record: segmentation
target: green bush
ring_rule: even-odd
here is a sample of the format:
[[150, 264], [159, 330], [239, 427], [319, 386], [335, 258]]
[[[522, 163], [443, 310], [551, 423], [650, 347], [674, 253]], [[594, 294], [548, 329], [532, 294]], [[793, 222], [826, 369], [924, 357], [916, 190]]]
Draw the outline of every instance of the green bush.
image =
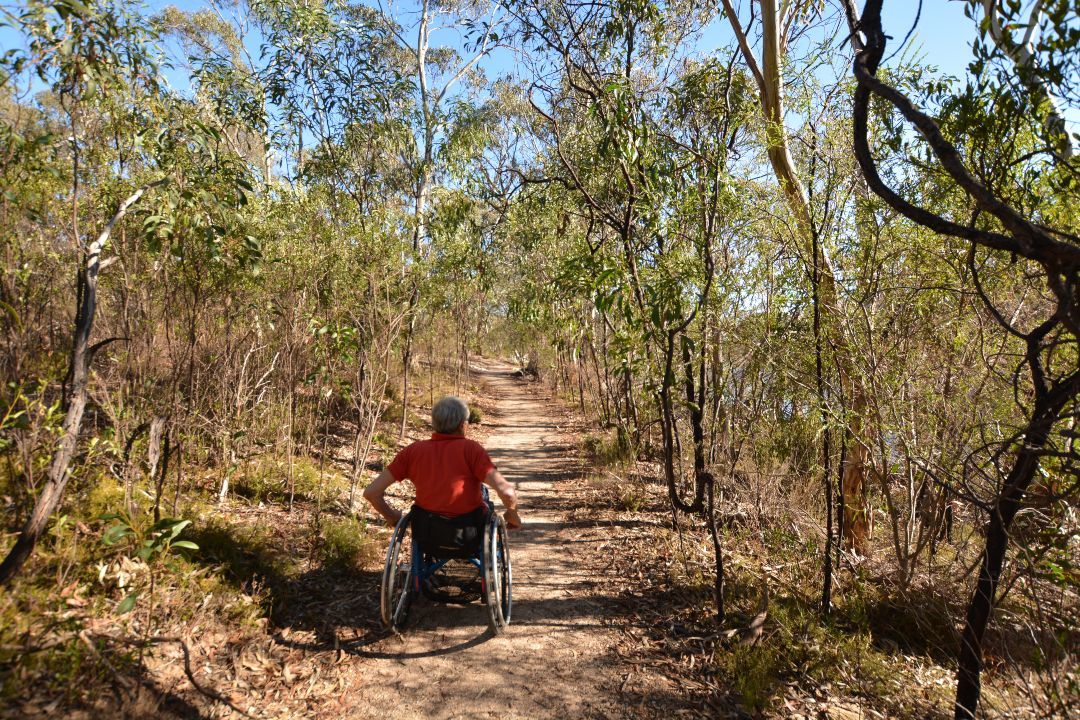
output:
[[[232, 480], [232, 491], [239, 496], [261, 502], [287, 502], [289, 497], [289, 468], [287, 459], [265, 456], [250, 461], [239, 468]], [[307, 457], [295, 457], [292, 466], [294, 498], [302, 500], [327, 499], [342, 491], [348, 484], [338, 473], [328, 469], [321, 470], [317, 463]]]
[[85, 520], [96, 520], [103, 514], [115, 512], [123, 507], [124, 497], [124, 487], [110, 474], [102, 474], [89, 490], [83, 507], [78, 511], [78, 515]]
[[396, 439], [390, 435], [381, 431], [374, 434], [373, 439], [373, 445], [390, 458], [396, 453], [397, 443]]
[[355, 570], [375, 559], [378, 553], [377, 542], [368, 532], [366, 521], [352, 516], [337, 519], [333, 519], [323, 524], [322, 533], [321, 557], [324, 564], [338, 570]]
[[742, 647], [738, 646], [732, 651], [729, 660], [733, 685], [745, 709], [756, 714], [767, 707], [772, 696], [781, 671], [780, 657], [774, 649], [761, 646]]

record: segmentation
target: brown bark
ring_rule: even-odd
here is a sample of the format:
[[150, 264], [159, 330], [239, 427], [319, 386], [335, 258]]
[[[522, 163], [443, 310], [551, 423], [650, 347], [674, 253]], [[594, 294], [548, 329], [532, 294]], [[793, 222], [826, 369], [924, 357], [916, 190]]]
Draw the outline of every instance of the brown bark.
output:
[[842, 484], [843, 504], [842, 541], [844, 549], [861, 554], [866, 553], [871, 530], [868, 503], [866, 499], [866, 481], [869, 471], [868, 463], [869, 449], [863, 439], [864, 433], [863, 421], [867, 408], [865, 391], [862, 387], [852, 384], [852, 402], [848, 423], [848, 430], [851, 440], [842, 465], [843, 480]]

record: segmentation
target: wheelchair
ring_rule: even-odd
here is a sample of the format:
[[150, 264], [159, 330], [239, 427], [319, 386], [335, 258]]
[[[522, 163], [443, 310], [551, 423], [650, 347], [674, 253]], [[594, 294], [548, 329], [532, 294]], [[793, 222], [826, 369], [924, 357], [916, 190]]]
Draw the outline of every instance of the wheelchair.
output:
[[[475, 512], [460, 518], [446, 518], [415, 506], [397, 523], [388, 549], [381, 584], [380, 610], [384, 627], [400, 632], [406, 624], [412, 603], [419, 594], [441, 602], [467, 603], [479, 598], [486, 606], [489, 626], [494, 634], [502, 634], [510, 622], [512, 603], [512, 573], [505, 522], [488, 501]], [[454, 566], [467, 569], [470, 582], [462, 582], [461, 573], [451, 580], [457, 587], [448, 587], [445, 575]]]

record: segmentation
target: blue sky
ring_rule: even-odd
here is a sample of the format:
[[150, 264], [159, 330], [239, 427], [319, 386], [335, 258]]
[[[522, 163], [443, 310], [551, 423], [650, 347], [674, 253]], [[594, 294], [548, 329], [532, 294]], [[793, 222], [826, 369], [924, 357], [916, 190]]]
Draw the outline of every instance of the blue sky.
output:
[[[956, 76], [962, 75], [970, 58], [970, 44], [975, 36], [975, 24], [963, 15], [965, 3], [961, 0], [924, 0], [920, 21], [910, 43], [921, 59], [940, 68], [945, 73]], [[883, 15], [886, 32], [898, 39], [903, 38], [914, 20], [918, 3], [914, 0], [887, 0]], [[698, 46], [700, 53], [732, 45], [732, 35], [726, 21], [714, 23], [701, 37]], [[172, 4], [184, 10], [195, 10], [207, 5], [200, 0], [178, 0], [174, 2], [152, 0], [145, 5], [152, 12]], [[511, 56], [507, 53], [501, 53], [484, 64], [491, 75], [498, 75], [510, 70]], [[8, 29], [0, 27], [0, 49], [7, 50], [18, 38]], [[0, 6], [17, 13], [22, 3], [0, 2]], [[448, 34], [443, 43], [457, 43]], [[433, 44], [439, 43], [439, 37], [433, 37]]]
[[[964, 15], [965, 2], [954, 0], [924, 0], [919, 22], [909, 44], [921, 59], [936, 66], [944, 73], [958, 77], [963, 75], [971, 58], [971, 44], [976, 36], [976, 24]], [[885, 3], [883, 14], [883, 25], [886, 32], [896, 38], [893, 42], [898, 42], [905, 36], [915, 20], [918, 3], [912, 0], [893, 0]]]
[[[913, 59], [935, 66], [944, 74], [962, 78], [971, 59], [971, 44], [976, 34], [976, 23], [964, 16], [965, 0], [923, 0], [919, 22], [904, 51], [898, 55], [909, 61]], [[883, 18], [886, 32], [894, 38], [890, 54], [908, 32], [914, 22], [919, 4], [916, 0], [885, 0]], [[719, 19], [703, 31], [696, 44], [695, 54], [707, 55], [719, 48], [733, 47], [734, 40], [727, 20]], [[514, 55], [507, 51], [500, 51], [485, 60], [481, 65], [491, 78], [514, 71]], [[208, 5], [204, 0], [148, 0], [144, 6], [148, 12], [156, 12], [170, 4], [185, 10], [196, 10]], [[453, 30], [445, 30], [438, 34], [433, 34], [432, 45], [448, 44], [460, 47], [460, 34]], [[7, 50], [19, 38], [9, 29], [0, 27], [0, 52]], [[168, 72], [170, 82], [179, 90], [186, 89], [188, 79], [182, 69]], [[17, 13], [23, 5], [0, 0], [0, 7]], [[257, 58], [260, 38], [249, 38], [249, 48]], [[1080, 114], [1080, 108], [1070, 108], [1066, 115], [1072, 120]], [[410, 0], [399, 0], [394, 4], [409, 8], [416, 4]], [[828, 2], [829, 11], [835, 11], [838, 6], [837, 0]], [[736, 5], [745, 8], [748, 0], [737, 0]], [[363, 0], [369, 4], [375, 4], [375, 0]], [[411, 24], [407, 19], [403, 24]]]

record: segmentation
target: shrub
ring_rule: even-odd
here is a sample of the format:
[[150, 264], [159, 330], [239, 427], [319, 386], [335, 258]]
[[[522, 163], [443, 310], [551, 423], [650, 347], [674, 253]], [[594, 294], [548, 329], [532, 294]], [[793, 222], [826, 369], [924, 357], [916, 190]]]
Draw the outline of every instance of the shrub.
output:
[[338, 570], [355, 570], [377, 558], [378, 548], [374, 538], [368, 533], [366, 521], [352, 516], [338, 519], [333, 519], [323, 524], [322, 535], [321, 556], [324, 564]]
[[85, 520], [95, 520], [104, 514], [114, 512], [123, 507], [124, 497], [124, 488], [111, 474], [102, 474], [95, 484], [88, 490], [84, 507], [77, 513]]
[[373, 445], [385, 455], [392, 457], [396, 453], [397, 443], [396, 439], [389, 434], [380, 431], [375, 433], [373, 437]]
[[736, 647], [732, 652], [728, 664], [731, 671], [733, 685], [743, 706], [748, 710], [756, 713], [765, 709], [771, 699], [781, 671], [779, 656], [774, 649], [758, 646]]
[[400, 423], [405, 410], [400, 400], [395, 399], [391, 399], [387, 404], [380, 418], [381, 421], [393, 426]]
[[628, 512], [638, 512], [645, 508], [648, 501], [648, 495], [643, 483], [632, 481], [627, 483], [619, 485], [617, 491], [617, 502], [619, 507]]
[[[232, 479], [232, 489], [235, 494], [257, 501], [268, 502], [286, 502], [289, 497], [289, 467], [286, 460], [264, 456], [250, 461], [241, 466]], [[303, 500], [326, 499], [343, 490], [347, 485], [346, 481], [337, 473], [325, 468], [321, 470], [317, 463], [306, 457], [295, 457], [292, 466], [294, 498]]]
[[594, 492], [592, 502], [597, 506], [622, 511], [636, 513], [642, 511], [648, 506], [650, 499], [650, 491], [645, 481], [639, 477], [620, 477], [612, 473], [590, 474], [586, 476], [585, 482]]

